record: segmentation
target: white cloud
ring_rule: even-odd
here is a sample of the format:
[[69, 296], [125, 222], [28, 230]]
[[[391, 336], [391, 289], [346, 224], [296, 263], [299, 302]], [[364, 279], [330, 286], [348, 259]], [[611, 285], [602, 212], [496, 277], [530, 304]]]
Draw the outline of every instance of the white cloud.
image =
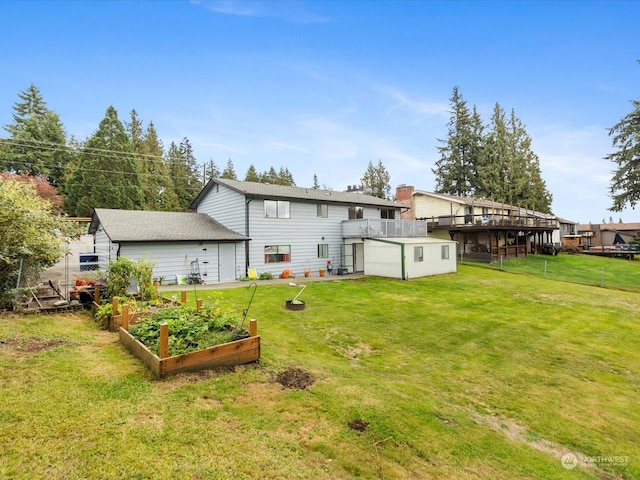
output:
[[307, 9], [307, 4], [303, 2], [290, 0], [271, 1], [253, 0], [192, 0], [192, 4], [201, 5], [206, 9], [215, 13], [235, 16], [256, 17], [273, 18], [297, 24], [315, 24], [331, 22], [331, 17], [317, 14], [312, 12]]

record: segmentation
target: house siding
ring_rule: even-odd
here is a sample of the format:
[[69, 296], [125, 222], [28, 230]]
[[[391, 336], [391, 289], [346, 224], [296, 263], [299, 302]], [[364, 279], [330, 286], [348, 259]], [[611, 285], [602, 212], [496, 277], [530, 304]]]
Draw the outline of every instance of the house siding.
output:
[[111, 260], [115, 260], [117, 257], [118, 244], [113, 244], [101, 225], [96, 232], [94, 238], [94, 253], [98, 255], [98, 268], [105, 271], [108, 267]]
[[432, 197], [427, 197], [420, 195], [414, 195], [415, 207], [415, 218], [436, 218], [440, 216], [464, 215], [464, 206], [459, 204], [455, 204], [449, 201]]
[[248, 236], [249, 234], [246, 230], [245, 207], [245, 195], [223, 185], [217, 185], [217, 188], [212, 188], [198, 205], [197, 212], [206, 214], [231, 230], [241, 233]]
[[[153, 276], [157, 279], [163, 276], [166, 283], [176, 283], [178, 275], [189, 275], [192, 261], [198, 261], [201, 278], [204, 284], [213, 284], [223, 281], [230, 281], [239, 278], [235, 272], [233, 278], [229, 278], [228, 272], [222, 279], [220, 269], [220, 251], [226, 252], [230, 249], [225, 249], [220, 242], [178, 242], [174, 243], [152, 242], [142, 243], [121, 243], [120, 255], [135, 261], [144, 261], [154, 265]], [[243, 253], [242, 242], [231, 242], [230, 244], [235, 246], [235, 265], [243, 259], [238, 257], [238, 252]]]
[[[249, 205], [250, 227], [250, 235], [252, 239], [249, 245], [249, 266], [260, 272], [268, 272], [275, 275], [281, 273], [285, 269], [292, 269], [296, 275], [302, 275], [305, 269], [310, 269], [316, 272], [321, 268], [326, 268], [326, 260], [331, 260], [333, 264], [339, 261], [342, 243], [341, 230], [341, 221], [348, 217], [348, 207], [340, 205], [328, 204], [328, 218], [317, 217], [317, 207], [318, 203], [290, 201], [290, 218], [264, 218], [264, 201], [260, 199], [254, 199]], [[271, 245], [291, 245], [291, 261], [265, 264], [264, 259], [264, 247]], [[329, 258], [318, 258], [318, 244], [328, 244]]]

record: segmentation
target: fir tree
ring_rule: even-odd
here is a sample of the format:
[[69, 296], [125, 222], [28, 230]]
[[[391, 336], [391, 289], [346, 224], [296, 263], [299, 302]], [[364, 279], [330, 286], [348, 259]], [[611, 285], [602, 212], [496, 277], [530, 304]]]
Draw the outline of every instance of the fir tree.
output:
[[316, 190], [320, 188], [319, 181], [318, 183], [318, 178], [316, 174], [314, 174], [313, 179], [313, 184], [312, 189]]
[[5, 130], [10, 134], [10, 138], [2, 142], [0, 150], [0, 157], [9, 172], [24, 173], [35, 176], [44, 175], [56, 188], [63, 189], [67, 165], [72, 158], [66, 144], [66, 133], [57, 113], [49, 110], [38, 88], [31, 83], [28, 89], [18, 94], [20, 100], [13, 105], [13, 124], [4, 126]]
[[389, 184], [391, 177], [380, 159], [375, 167], [371, 161], [369, 161], [368, 166], [363, 175], [360, 186], [364, 193], [381, 198], [388, 199], [390, 195], [391, 188]]
[[441, 158], [435, 163], [435, 168], [432, 170], [436, 177], [436, 192], [462, 196], [473, 195], [475, 188], [476, 168], [478, 147], [481, 140], [474, 133], [474, 122], [478, 116], [474, 106], [474, 115], [473, 120], [466, 103], [456, 85], [450, 98], [451, 106], [451, 114], [448, 126], [448, 138], [438, 141], [443, 144], [438, 149]]
[[258, 173], [253, 164], [251, 164], [248, 169], [245, 175], [244, 181], [249, 182], [259, 182], [259, 177]]
[[237, 175], [236, 175], [233, 163], [231, 159], [230, 160], [229, 158], [226, 166], [221, 175], [221, 178], [226, 179], [237, 180]]
[[219, 178], [221, 174], [220, 170], [216, 163], [211, 159], [210, 160], [207, 164], [205, 170], [205, 174], [206, 176], [205, 181], [208, 181], [215, 178]]
[[610, 210], [616, 212], [623, 210], [628, 205], [633, 209], [640, 200], [640, 100], [631, 101], [633, 107], [632, 111], [624, 117], [608, 131], [612, 139], [612, 146], [618, 150], [604, 157], [618, 165], [612, 177], [609, 192], [613, 202]]
[[144, 204], [141, 188], [140, 175], [131, 143], [124, 126], [118, 118], [116, 109], [110, 106], [107, 111], [97, 130], [85, 143], [80, 153], [79, 162], [66, 184], [67, 195], [64, 202], [64, 210], [71, 215], [86, 217], [91, 216], [94, 208], [141, 209]]

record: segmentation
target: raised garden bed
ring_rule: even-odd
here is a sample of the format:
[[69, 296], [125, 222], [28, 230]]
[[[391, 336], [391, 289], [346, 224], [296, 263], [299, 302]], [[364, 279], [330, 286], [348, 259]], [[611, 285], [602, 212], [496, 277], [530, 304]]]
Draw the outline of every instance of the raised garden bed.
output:
[[120, 342], [124, 345], [150, 369], [158, 379], [168, 375], [183, 372], [190, 372], [220, 367], [228, 367], [257, 361], [260, 357], [260, 338], [257, 334], [257, 320], [249, 320], [249, 337], [177, 355], [169, 356], [169, 329], [167, 324], [161, 324], [158, 341], [158, 355], [153, 352], [129, 332], [130, 325], [136, 324], [137, 319], [131, 320], [128, 316], [123, 314], [122, 325], [118, 330]]

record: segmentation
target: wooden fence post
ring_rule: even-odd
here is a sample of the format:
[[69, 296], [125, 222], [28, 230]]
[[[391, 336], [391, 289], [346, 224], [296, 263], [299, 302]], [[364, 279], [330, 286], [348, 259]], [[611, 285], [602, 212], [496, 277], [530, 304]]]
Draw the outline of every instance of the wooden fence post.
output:
[[96, 285], [94, 287], [94, 302], [99, 305], [100, 301], [100, 286]]
[[186, 304], [187, 294], [187, 292], [183, 290], [182, 292], [181, 290], [181, 304], [184, 305]]
[[118, 300], [115, 296], [112, 300], [112, 313], [109, 326], [111, 331], [115, 331], [116, 329], [116, 317], [118, 314], [119, 302]]
[[197, 299], [196, 302], [197, 311], [199, 312], [201, 310], [202, 306], [202, 299]]
[[160, 325], [159, 349], [159, 354], [160, 358], [168, 358], [168, 324], [166, 323]]
[[250, 336], [252, 337], [257, 336], [257, 320], [253, 319], [251, 319], [249, 323], [249, 328]]
[[129, 305], [125, 303], [122, 307], [122, 326], [125, 330], [129, 331]]

